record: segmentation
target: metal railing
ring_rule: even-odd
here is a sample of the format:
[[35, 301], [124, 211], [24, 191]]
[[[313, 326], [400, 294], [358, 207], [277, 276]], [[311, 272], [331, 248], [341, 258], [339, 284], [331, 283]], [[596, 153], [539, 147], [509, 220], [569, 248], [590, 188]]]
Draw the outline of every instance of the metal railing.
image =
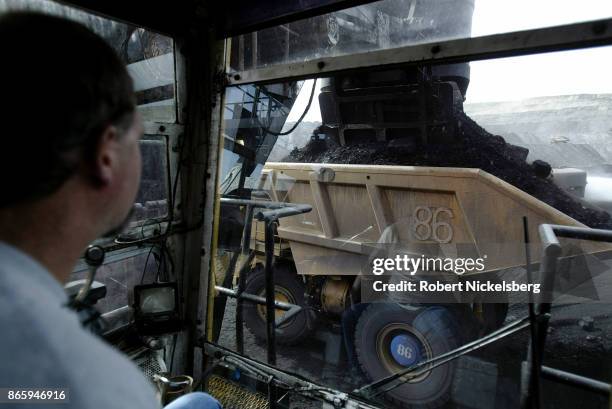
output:
[[[303, 307], [297, 305], [275, 301], [274, 268], [274, 224], [282, 218], [309, 212], [313, 209], [310, 205], [234, 198], [220, 198], [221, 203], [230, 205], [245, 206], [245, 222], [241, 247], [241, 253], [248, 256], [247, 260], [239, 271], [238, 281], [236, 290], [220, 286], [214, 287], [219, 293], [237, 300], [236, 311], [236, 347], [239, 354], [244, 354], [243, 303], [246, 299], [246, 301], [266, 306], [266, 328], [267, 360], [270, 365], [276, 365], [276, 344], [275, 339], [276, 327], [281, 325], [301, 312]], [[253, 218], [265, 223], [265, 276], [266, 298], [244, 292], [246, 285], [246, 276], [255, 253], [250, 250], [251, 231]], [[277, 308], [288, 312], [277, 320], [275, 320], [275, 308]], [[226, 274], [234, 274], [231, 266]]]
[[543, 255], [540, 267], [540, 272], [542, 279], [542, 290], [536, 308], [536, 319], [531, 321], [532, 331], [532, 341], [529, 346], [527, 358], [522, 373], [522, 408], [541, 408], [540, 383], [540, 377], [545, 378], [608, 396], [610, 392], [609, 384], [561, 370], [542, 366], [544, 351], [553, 301], [553, 294], [559, 259], [562, 253], [562, 247], [558, 238], [565, 238], [612, 243], [612, 230], [607, 230], [568, 226], [543, 224], [539, 226], [539, 233], [543, 246]]

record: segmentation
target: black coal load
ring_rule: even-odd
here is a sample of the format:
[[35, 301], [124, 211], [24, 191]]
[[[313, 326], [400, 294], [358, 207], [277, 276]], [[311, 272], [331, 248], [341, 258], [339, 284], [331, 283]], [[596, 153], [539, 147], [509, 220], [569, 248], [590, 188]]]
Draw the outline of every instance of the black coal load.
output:
[[433, 144], [407, 145], [377, 142], [343, 146], [324, 140], [313, 140], [300, 149], [295, 149], [282, 161], [286, 162], [385, 165], [479, 168], [505, 181], [592, 228], [612, 229], [612, 217], [604, 211], [593, 208], [579, 201], [547, 179], [542, 177], [542, 163], [535, 167], [526, 162], [528, 149], [506, 143], [503, 137], [490, 134], [463, 113], [459, 119], [461, 124], [457, 136], [458, 142], [454, 144]]

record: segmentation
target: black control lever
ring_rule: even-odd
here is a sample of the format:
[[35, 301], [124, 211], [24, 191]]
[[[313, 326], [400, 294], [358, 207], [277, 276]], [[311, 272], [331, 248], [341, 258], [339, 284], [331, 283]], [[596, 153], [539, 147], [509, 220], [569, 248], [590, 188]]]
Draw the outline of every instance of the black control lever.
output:
[[89, 267], [88, 274], [87, 278], [84, 284], [80, 289], [78, 293], [75, 298], [75, 303], [80, 303], [85, 300], [93, 282], [98, 268], [103, 264], [105, 257], [105, 250], [101, 247], [97, 245], [90, 245], [86, 250], [84, 256], [85, 261]]

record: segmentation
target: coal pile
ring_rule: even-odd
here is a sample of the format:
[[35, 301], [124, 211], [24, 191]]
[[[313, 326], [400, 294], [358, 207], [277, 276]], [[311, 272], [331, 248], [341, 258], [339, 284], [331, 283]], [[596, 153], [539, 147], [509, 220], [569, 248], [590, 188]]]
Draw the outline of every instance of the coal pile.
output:
[[326, 140], [313, 140], [300, 149], [294, 149], [283, 161], [288, 162], [381, 165], [427, 166], [442, 167], [479, 168], [507, 182], [588, 226], [593, 228], [612, 229], [612, 218], [607, 212], [585, 205], [557, 186], [551, 180], [536, 175], [536, 171], [526, 160], [528, 150], [506, 143], [503, 137], [491, 134], [478, 125], [462, 112], [458, 118], [461, 124], [457, 132], [457, 142], [453, 144], [436, 144], [407, 145], [376, 142], [342, 146]]

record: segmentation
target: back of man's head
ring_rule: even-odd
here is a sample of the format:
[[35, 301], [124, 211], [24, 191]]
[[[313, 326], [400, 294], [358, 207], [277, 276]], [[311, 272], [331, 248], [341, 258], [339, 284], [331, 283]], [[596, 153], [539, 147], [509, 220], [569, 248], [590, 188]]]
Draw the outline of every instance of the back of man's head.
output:
[[0, 185], [2, 189], [0, 208], [37, 200], [53, 193], [84, 163], [94, 155], [98, 139], [105, 128], [112, 124], [122, 129], [130, 125], [135, 109], [132, 81], [126, 69], [112, 48], [102, 39], [80, 24], [68, 20], [36, 13], [11, 13], [0, 17], [0, 49], [3, 55], [0, 72], [4, 82], [0, 92], [3, 102], [0, 111]]

